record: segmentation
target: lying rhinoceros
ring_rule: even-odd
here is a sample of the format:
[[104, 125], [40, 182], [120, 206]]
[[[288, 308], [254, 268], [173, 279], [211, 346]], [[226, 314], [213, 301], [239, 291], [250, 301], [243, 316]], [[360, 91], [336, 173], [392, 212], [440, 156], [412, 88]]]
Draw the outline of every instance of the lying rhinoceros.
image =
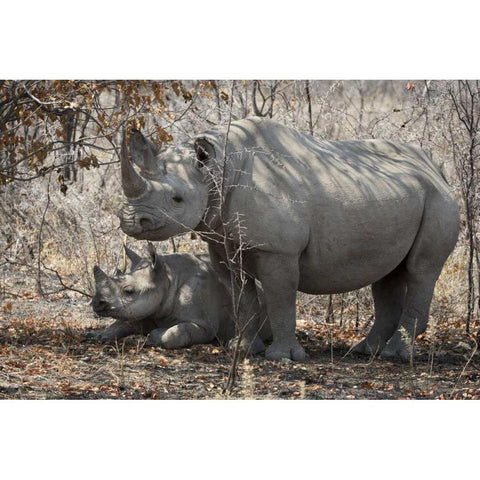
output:
[[[128, 273], [118, 273], [111, 278], [97, 266], [93, 267], [96, 287], [92, 303], [93, 310], [100, 316], [114, 318], [118, 320], [102, 332], [92, 332], [89, 336], [100, 337], [104, 342], [135, 334], [149, 335], [146, 344], [173, 349], [211, 342], [216, 339], [226, 344], [236, 332], [229, 285], [229, 278], [220, 276], [213, 270], [207, 255], [175, 254], [162, 256], [156, 255], [153, 245], [149, 244], [150, 259], [142, 258], [125, 246], [126, 253], [131, 262], [131, 267]], [[263, 341], [270, 336], [268, 322], [258, 328]], [[251, 345], [250, 354], [258, 353], [265, 345], [259, 340]]]
[[[367, 337], [356, 347], [357, 351], [409, 358], [411, 338], [425, 331], [435, 284], [445, 262], [456, 242], [459, 229], [459, 211], [456, 199], [428, 153], [416, 145], [378, 140], [344, 141], [322, 141], [267, 119], [250, 118], [232, 122], [228, 130], [205, 132], [188, 142], [160, 150], [135, 130], [130, 139], [130, 149], [133, 160], [141, 170], [139, 174], [129, 161], [124, 140], [121, 157], [122, 180], [126, 201], [120, 214], [122, 230], [137, 239], [163, 240], [190, 230], [197, 230], [208, 243], [212, 262], [219, 268], [228, 263], [228, 254], [243, 245], [242, 268], [262, 283], [274, 341], [265, 352], [268, 359], [288, 358], [303, 360], [306, 354], [295, 336], [295, 303], [297, 290], [313, 294], [340, 293], [371, 285], [375, 304], [375, 322]], [[254, 292], [254, 282], [250, 280], [249, 292]]]

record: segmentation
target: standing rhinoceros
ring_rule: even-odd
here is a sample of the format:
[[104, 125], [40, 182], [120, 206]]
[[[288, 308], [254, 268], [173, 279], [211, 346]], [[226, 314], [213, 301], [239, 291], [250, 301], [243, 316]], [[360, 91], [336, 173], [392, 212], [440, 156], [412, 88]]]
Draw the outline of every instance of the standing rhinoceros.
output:
[[[125, 246], [125, 251], [131, 262], [130, 272], [125, 273], [119, 272], [111, 278], [97, 266], [93, 267], [96, 287], [92, 303], [93, 310], [100, 316], [114, 318], [118, 320], [103, 331], [90, 333], [90, 335], [108, 341], [134, 334], [149, 335], [146, 344], [175, 349], [197, 344], [209, 343], [216, 339], [225, 344], [235, 335], [235, 318], [232, 312], [232, 298], [230, 292], [229, 278], [214, 271], [207, 255], [175, 254], [162, 256], [156, 255], [153, 245], [149, 244], [150, 259], [142, 258]], [[270, 335], [268, 321], [258, 330], [262, 339], [267, 339]], [[256, 353], [264, 347], [263, 343], [260, 339], [253, 344], [251, 353]]]
[[[410, 358], [410, 339], [425, 331], [435, 284], [445, 262], [456, 242], [459, 228], [459, 209], [453, 194], [427, 152], [415, 145], [378, 140], [344, 141], [322, 141], [270, 120], [251, 118], [232, 122], [228, 131], [211, 131], [198, 135], [195, 139], [160, 151], [137, 130], [130, 137], [130, 152], [140, 170], [138, 174], [128, 159], [124, 140], [121, 158], [123, 190], [127, 199], [120, 214], [122, 230], [137, 239], [163, 240], [190, 230], [197, 230], [208, 243], [212, 260], [219, 268], [226, 263], [226, 250], [235, 251], [241, 241], [244, 247], [241, 267], [262, 284], [274, 340], [265, 352], [268, 359], [290, 358], [296, 360], [304, 360], [305, 353], [295, 336], [295, 303], [297, 290], [312, 294], [340, 293], [371, 285], [375, 304], [375, 322], [367, 337], [356, 347], [356, 351]], [[241, 230], [235, 225], [234, 218], [241, 219]], [[249, 279], [250, 292], [255, 282]]]

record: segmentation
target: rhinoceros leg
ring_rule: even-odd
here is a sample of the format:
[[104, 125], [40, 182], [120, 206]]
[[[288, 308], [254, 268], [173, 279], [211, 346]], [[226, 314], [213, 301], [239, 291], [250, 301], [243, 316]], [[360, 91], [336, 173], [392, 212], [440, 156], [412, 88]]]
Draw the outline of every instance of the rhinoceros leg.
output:
[[144, 325], [141, 323], [132, 323], [120, 320], [117, 320], [111, 325], [105, 329], [102, 330], [92, 331], [86, 334], [87, 338], [95, 338], [99, 339], [103, 342], [108, 342], [112, 341], [129, 336], [129, 335], [140, 334], [144, 333]]
[[397, 357], [406, 362], [413, 357], [413, 347], [416, 337], [426, 330], [431, 302], [435, 285], [445, 262], [455, 245], [458, 236], [459, 222], [459, 216], [457, 204], [450, 199], [436, 196], [428, 199], [425, 207], [421, 225], [419, 231], [405, 262], [406, 272], [407, 292], [398, 328], [395, 332], [387, 345], [380, 354], [384, 357]]
[[381, 356], [387, 358], [396, 357], [405, 362], [410, 360], [414, 353], [413, 345], [417, 336], [425, 331], [427, 327], [430, 306], [436, 281], [438, 277], [437, 273], [428, 275], [410, 276], [407, 285], [407, 293], [405, 301], [405, 306], [402, 312], [398, 328], [395, 332], [387, 345], [381, 352]]
[[393, 335], [399, 324], [405, 299], [406, 288], [405, 271], [403, 264], [388, 275], [372, 285], [372, 292], [374, 301], [375, 315], [375, 321], [367, 337], [353, 348], [354, 352], [370, 355], [379, 354], [383, 349], [388, 341]]
[[266, 350], [265, 357], [270, 360], [286, 358], [302, 362], [306, 357], [305, 351], [296, 338], [295, 334], [296, 320], [296, 298], [299, 280], [299, 269], [297, 257], [261, 252], [255, 260], [255, 269], [257, 278], [261, 282], [268, 316], [270, 320], [273, 342]]
[[151, 331], [146, 343], [147, 347], [154, 345], [169, 349], [177, 349], [187, 347], [192, 345], [210, 343], [214, 338], [213, 332], [193, 323], [188, 322], [175, 325], [167, 329], [163, 328], [158, 328]]
[[[237, 325], [237, 331], [243, 331], [239, 347], [243, 355], [254, 355], [265, 351], [265, 345], [261, 336], [261, 332], [264, 318], [260, 321], [262, 313], [261, 307], [259, 303], [257, 291], [254, 279], [247, 279], [239, 293], [241, 295], [239, 304], [238, 317], [240, 325]], [[231, 347], [236, 344], [236, 338], [230, 342]], [[265, 312], [263, 308], [263, 314], [265, 317]]]
[[[239, 322], [235, 327], [235, 336], [229, 343], [230, 348], [236, 348], [238, 335], [242, 332], [239, 347], [240, 352], [244, 355], [253, 355], [265, 351], [265, 345], [262, 340], [269, 338], [269, 326], [264, 323], [266, 313], [265, 308], [260, 305], [256, 284], [254, 279], [243, 276], [241, 278], [239, 270], [232, 270], [235, 279], [234, 286], [233, 299], [238, 305], [238, 314], [234, 321]], [[231, 284], [231, 273], [225, 266], [225, 261], [212, 246], [209, 246], [209, 251], [210, 257], [218, 273], [226, 278], [229, 284]]]

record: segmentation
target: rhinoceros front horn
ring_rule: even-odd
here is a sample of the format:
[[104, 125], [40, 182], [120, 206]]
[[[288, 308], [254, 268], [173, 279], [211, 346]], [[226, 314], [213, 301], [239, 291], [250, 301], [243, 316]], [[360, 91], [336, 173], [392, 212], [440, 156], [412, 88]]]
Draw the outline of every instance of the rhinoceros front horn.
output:
[[145, 192], [146, 186], [144, 179], [136, 172], [128, 156], [127, 149], [126, 136], [124, 132], [122, 142], [120, 156], [121, 165], [122, 183], [124, 193], [127, 198], [138, 198]]
[[104, 272], [103, 271], [99, 266], [95, 265], [93, 269], [94, 277], [96, 282], [99, 282], [104, 281], [108, 279], [108, 275]]

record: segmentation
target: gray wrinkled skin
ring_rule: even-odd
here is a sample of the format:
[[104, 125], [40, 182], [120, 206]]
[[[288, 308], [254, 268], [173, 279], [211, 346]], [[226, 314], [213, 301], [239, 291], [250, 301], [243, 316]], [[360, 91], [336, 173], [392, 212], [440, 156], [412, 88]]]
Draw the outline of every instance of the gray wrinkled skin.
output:
[[[444, 264], [456, 242], [459, 229], [459, 209], [453, 194], [427, 152], [415, 145], [377, 140], [353, 141], [321, 141], [270, 120], [252, 118], [233, 122], [228, 135], [224, 219], [228, 222], [240, 214], [247, 249], [243, 255], [243, 268], [262, 284], [274, 340], [265, 352], [268, 359], [290, 358], [294, 360], [303, 360], [306, 354], [295, 337], [295, 303], [297, 290], [313, 294], [340, 293], [371, 285], [375, 306], [375, 322], [367, 338], [354, 348], [357, 352], [409, 360], [411, 340], [426, 329], [434, 286]], [[121, 214], [121, 228], [132, 237], [162, 240], [191, 229], [199, 231], [208, 243], [212, 262], [218, 271], [225, 265], [225, 246], [219, 239], [223, 232], [218, 207], [220, 202], [218, 177], [223, 168], [225, 132], [211, 131], [197, 136], [195, 140], [159, 153], [151, 144], [148, 151], [139, 147], [141, 134], [136, 132], [130, 148], [134, 161], [140, 168], [140, 176], [132, 167], [123, 148], [122, 175], [126, 201]], [[241, 241], [233, 221], [226, 228], [231, 251]], [[251, 302], [255, 301], [255, 285], [250, 281], [247, 298]]]
[[[134, 334], [148, 335], [146, 344], [171, 349], [183, 348], [196, 344], [210, 343], [216, 340], [225, 345], [235, 335], [235, 324], [231, 306], [228, 278], [220, 276], [212, 269], [208, 255], [173, 254], [164, 256], [156, 255], [150, 243], [151, 259], [143, 259], [126, 247], [126, 252], [132, 263], [129, 272], [108, 276], [98, 266], [94, 267], [95, 286], [96, 290], [92, 302], [93, 311], [102, 317], [111, 317], [118, 320], [101, 332], [91, 332], [90, 336], [99, 338], [103, 341], [110, 341]], [[250, 346], [250, 351], [245, 353], [256, 353], [264, 347], [263, 342], [259, 340]], [[269, 335], [269, 328], [267, 323], [259, 334], [265, 339]]]

